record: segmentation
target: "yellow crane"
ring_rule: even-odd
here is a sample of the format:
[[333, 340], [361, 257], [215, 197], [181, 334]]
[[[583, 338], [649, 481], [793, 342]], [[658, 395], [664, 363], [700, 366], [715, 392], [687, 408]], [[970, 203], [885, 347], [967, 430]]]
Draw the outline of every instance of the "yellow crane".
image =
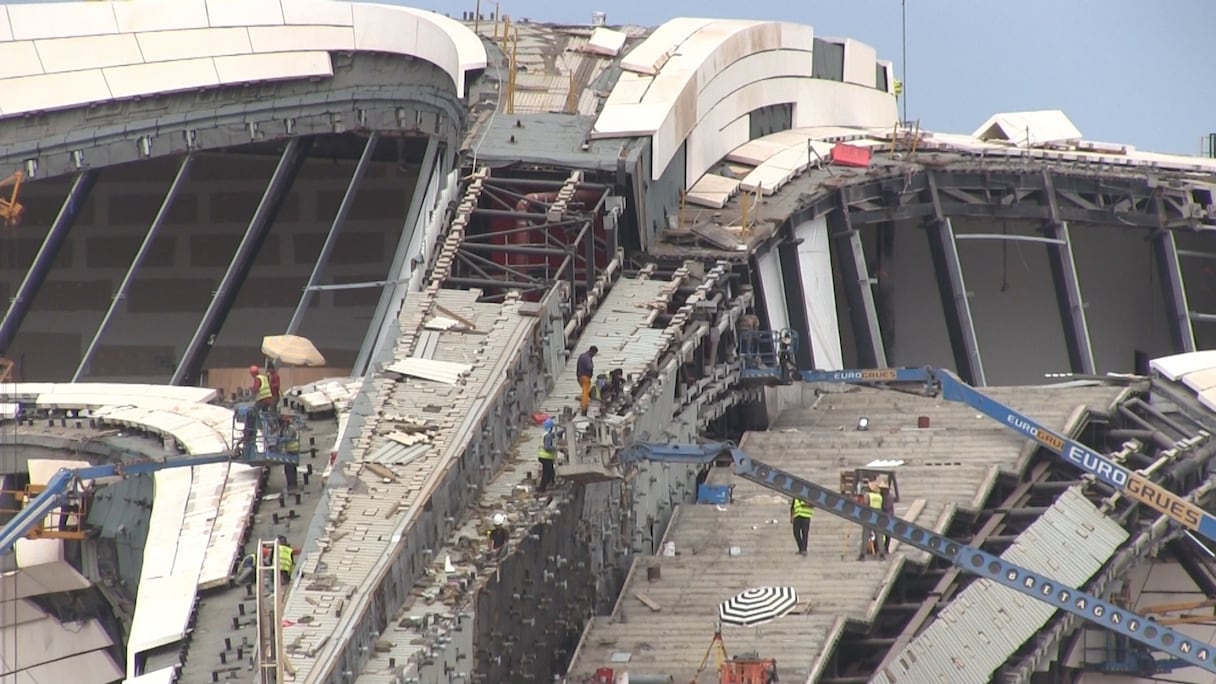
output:
[[23, 171], [17, 171], [0, 181], [0, 189], [12, 186], [12, 191], [8, 198], [0, 197], [0, 216], [7, 228], [19, 224], [25, 208], [17, 202], [24, 175]]

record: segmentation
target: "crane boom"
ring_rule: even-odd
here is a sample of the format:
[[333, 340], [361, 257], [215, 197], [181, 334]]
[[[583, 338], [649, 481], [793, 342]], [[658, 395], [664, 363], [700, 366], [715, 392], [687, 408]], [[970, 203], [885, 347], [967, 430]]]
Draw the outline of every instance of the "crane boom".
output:
[[956, 542], [931, 530], [859, 504], [850, 498], [815, 483], [751, 458], [734, 444], [721, 442], [695, 445], [634, 444], [619, 453], [618, 464], [623, 470], [640, 461], [703, 464], [729, 459], [736, 474], [763, 487], [803, 501], [818, 509], [857, 524], [874, 529], [953, 564], [962, 570], [992, 581], [1142, 644], [1213, 673], [1216, 669], [1210, 646], [1087, 592], [1065, 585], [1041, 574], [974, 547]]
[[[931, 367], [905, 368], [857, 369], [832, 371], [799, 371], [789, 366], [798, 338], [782, 332], [782, 337], [793, 340], [784, 355], [774, 342], [773, 350], [751, 351], [759, 348], [758, 343], [744, 338], [743, 356], [748, 365], [741, 373], [743, 379], [767, 380], [785, 384], [793, 382], [890, 385], [921, 384], [925, 394], [971, 407], [1008, 428], [1036, 442], [1072, 465], [1092, 475], [1099, 481], [1128, 497], [1164, 515], [1188, 529], [1216, 542], [1216, 517], [1191, 502], [1088, 447], [1057, 432], [970, 386], [950, 371]], [[760, 338], [781, 339], [772, 333], [760, 332]]]

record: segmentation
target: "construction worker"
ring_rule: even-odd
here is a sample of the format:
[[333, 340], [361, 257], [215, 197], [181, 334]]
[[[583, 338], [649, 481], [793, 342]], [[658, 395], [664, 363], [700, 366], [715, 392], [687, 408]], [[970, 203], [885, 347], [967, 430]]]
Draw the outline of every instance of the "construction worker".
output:
[[[863, 527], [859, 549], [859, 561], [864, 561], [869, 553], [877, 553], [881, 559], [886, 557], [885, 552], [880, 552], [878, 546], [880, 542], [876, 528]], [[872, 480], [867, 480], [861, 498], [862, 503], [870, 508], [882, 511], [883, 498], [879, 490], [879, 482]]]
[[538, 449], [538, 460], [542, 469], [541, 477], [536, 490], [539, 494], [544, 492], [555, 482], [555, 463], [558, 453], [556, 443], [557, 429], [555, 420], [551, 417], [544, 420], [542, 444]]
[[266, 368], [271, 394], [271, 407], [276, 411], [279, 409], [281, 396], [281, 380], [276, 366], [273, 361], [267, 361]]
[[581, 388], [580, 411], [586, 417], [591, 397], [592, 383], [594, 375], [594, 358], [598, 352], [598, 347], [593, 345], [587, 350], [578, 356], [576, 368], [576, 375]]
[[601, 390], [601, 404], [610, 404], [619, 400], [622, 396], [624, 392], [624, 371], [618, 368], [610, 371]]
[[756, 335], [760, 324], [759, 318], [749, 309], [739, 317], [736, 326], [739, 336], [740, 352], [743, 357], [745, 367], [753, 367], [759, 364], [759, 359], [755, 358], [761, 351], [758, 347]]
[[[299, 431], [294, 421], [290, 415], [280, 416], [280, 431], [281, 439], [280, 443], [284, 453], [288, 455], [293, 455], [298, 459], [300, 451], [299, 436]], [[298, 466], [294, 463], [284, 463], [284, 472], [287, 492], [296, 490], [298, 483]]]
[[292, 572], [294, 568], [295, 558], [295, 551], [288, 542], [287, 537], [281, 534], [278, 538], [278, 553], [277, 566], [279, 573], [280, 583], [285, 585], [290, 583]]
[[794, 538], [797, 545], [797, 553], [806, 557], [809, 538], [810, 523], [813, 515], [813, 508], [805, 502], [797, 498], [791, 499], [790, 516]]
[[[895, 515], [895, 498], [891, 491], [890, 483], [885, 477], [879, 478], [879, 490], [882, 497], [882, 511], [893, 519]], [[882, 558], [890, 553], [890, 548], [891, 539], [890, 535], [884, 534], [882, 537]]]
[[273, 392], [269, 377], [258, 365], [251, 365], [249, 369], [250, 374], [253, 379], [252, 391], [255, 398], [255, 404], [259, 411], [267, 411], [270, 407], [273, 401]]
[[489, 533], [489, 544], [491, 552], [497, 552], [504, 548], [508, 541], [510, 536], [508, 531], [505, 527], [507, 519], [503, 513], [499, 512], [494, 514], [492, 518], [493, 527]]

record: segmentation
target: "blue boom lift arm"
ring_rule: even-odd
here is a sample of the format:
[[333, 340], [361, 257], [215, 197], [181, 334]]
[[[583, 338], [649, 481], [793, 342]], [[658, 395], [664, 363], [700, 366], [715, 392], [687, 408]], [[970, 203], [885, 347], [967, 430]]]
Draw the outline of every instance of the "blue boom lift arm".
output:
[[[275, 424], [278, 419], [261, 412], [250, 431], [245, 430], [242, 422], [251, 410], [242, 408], [234, 414], [233, 439], [237, 445], [232, 451], [210, 454], [180, 457], [166, 460], [108, 464], [69, 469], [61, 469], [53, 475], [42, 490], [35, 496], [9, 521], [0, 528], [0, 556], [8, 553], [18, 540], [36, 531], [54, 510], [68, 503], [81, 494], [80, 484], [84, 481], [112, 477], [127, 477], [154, 473], [162, 469], [200, 466], [228, 462], [252, 465], [298, 465], [299, 453], [289, 453], [283, 448], [287, 437]], [[263, 435], [263, 448], [259, 449], [258, 431]]]
[[634, 444], [620, 452], [617, 464], [623, 471], [640, 461], [707, 465], [712, 463], [729, 461], [738, 476], [781, 494], [799, 499], [818, 509], [857, 524], [874, 529], [953, 564], [962, 570], [1005, 586], [1156, 650], [1216, 674], [1212, 647], [1086, 592], [1061, 584], [1050, 578], [973, 547], [958, 543], [927, 529], [859, 504], [851, 498], [789, 473], [752, 459], [734, 444], [721, 442], [695, 445]]
[[1039, 444], [1124, 495], [1166, 516], [1186, 528], [1216, 542], [1216, 517], [1189, 501], [1086, 446], [1054, 431], [970, 386], [950, 371], [936, 368], [894, 368], [829, 371], [800, 371], [790, 365], [798, 342], [797, 334], [787, 330], [777, 334], [765, 331], [754, 331], [740, 339], [745, 367], [741, 373], [741, 378], [789, 384], [795, 381], [809, 382], [886, 385], [920, 384], [923, 394], [966, 405]]

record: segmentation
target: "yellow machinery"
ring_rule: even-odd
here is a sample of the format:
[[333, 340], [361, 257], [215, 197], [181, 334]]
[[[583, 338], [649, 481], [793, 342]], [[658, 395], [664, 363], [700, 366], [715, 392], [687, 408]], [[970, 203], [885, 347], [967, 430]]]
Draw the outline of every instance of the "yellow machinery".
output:
[[0, 181], [0, 189], [12, 186], [12, 191], [8, 198], [0, 197], [0, 216], [7, 228], [19, 224], [25, 208], [17, 202], [21, 186], [24, 179], [24, 172], [17, 171]]

